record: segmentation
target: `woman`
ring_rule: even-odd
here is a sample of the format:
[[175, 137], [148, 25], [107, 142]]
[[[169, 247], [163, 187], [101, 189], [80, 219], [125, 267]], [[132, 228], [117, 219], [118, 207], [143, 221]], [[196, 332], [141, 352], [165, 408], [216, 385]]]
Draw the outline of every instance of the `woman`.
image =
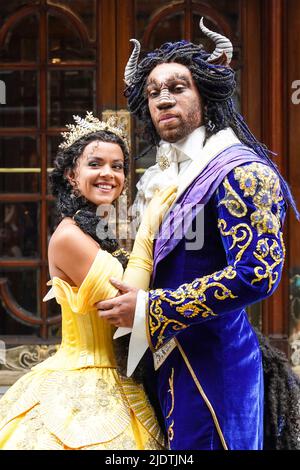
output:
[[[118, 372], [112, 341], [113, 327], [105, 320], [100, 318], [94, 305], [97, 301], [117, 295], [117, 291], [109, 282], [110, 278], [130, 280], [131, 284], [147, 290], [152, 270], [152, 245], [159, 218], [164, 214], [175, 198], [174, 187], [156, 196], [143, 218], [127, 268], [123, 277], [123, 268], [128, 260], [108, 231], [103, 219], [96, 214], [97, 207], [103, 208], [117, 200], [123, 189], [128, 167], [128, 149], [121, 130], [110, 122], [101, 122], [88, 113], [85, 119], [75, 118], [77, 125], [68, 126], [70, 131], [64, 134], [64, 141], [57, 156], [51, 178], [52, 187], [62, 219], [51, 238], [48, 250], [51, 291], [61, 306], [62, 316], [62, 342], [56, 354], [35, 367], [12, 386], [0, 401], [0, 449], [162, 449], [164, 444], [162, 434], [142, 386]], [[149, 216], [155, 212], [155, 220]]]

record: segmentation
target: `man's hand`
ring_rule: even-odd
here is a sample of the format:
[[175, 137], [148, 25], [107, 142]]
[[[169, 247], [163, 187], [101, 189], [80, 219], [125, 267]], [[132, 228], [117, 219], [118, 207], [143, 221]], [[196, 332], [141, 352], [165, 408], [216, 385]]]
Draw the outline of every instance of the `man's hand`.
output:
[[136, 305], [138, 289], [131, 287], [124, 283], [120, 281], [114, 279], [110, 279], [111, 284], [118, 289], [120, 294], [116, 297], [112, 299], [99, 302], [95, 304], [97, 308], [100, 317], [105, 319], [111, 324], [117, 327], [127, 327], [132, 328], [133, 324]]

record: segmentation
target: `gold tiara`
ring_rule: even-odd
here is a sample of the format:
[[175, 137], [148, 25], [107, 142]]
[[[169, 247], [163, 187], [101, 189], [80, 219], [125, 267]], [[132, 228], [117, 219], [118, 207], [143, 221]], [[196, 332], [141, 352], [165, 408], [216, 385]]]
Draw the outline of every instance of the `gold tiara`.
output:
[[59, 148], [64, 149], [68, 148], [75, 142], [82, 137], [95, 132], [100, 131], [108, 131], [116, 135], [124, 141], [128, 150], [129, 148], [128, 142], [124, 130], [121, 126], [117, 124], [118, 119], [114, 116], [109, 117], [107, 121], [101, 121], [97, 118], [93, 116], [92, 112], [87, 112], [85, 118], [81, 118], [81, 117], [77, 115], [73, 115], [74, 120], [77, 125], [71, 124], [67, 124], [66, 127], [70, 130], [67, 132], [62, 132], [61, 134], [64, 140], [59, 146]]

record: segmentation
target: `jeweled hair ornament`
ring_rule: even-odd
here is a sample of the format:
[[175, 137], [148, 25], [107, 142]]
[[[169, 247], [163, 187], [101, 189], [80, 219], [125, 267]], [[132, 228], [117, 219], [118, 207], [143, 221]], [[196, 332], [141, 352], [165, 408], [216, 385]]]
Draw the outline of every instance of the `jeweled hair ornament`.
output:
[[74, 120], [76, 124], [67, 124], [66, 127], [70, 130], [67, 132], [62, 132], [61, 134], [64, 140], [59, 146], [59, 148], [64, 149], [68, 148], [75, 142], [84, 136], [93, 133], [100, 131], [107, 131], [112, 133], [116, 135], [125, 142], [126, 146], [128, 150], [128, 142], [123, 128], [119, 125], [117, 123], [118, 120], [116, 116], [112, 116], [106, 121], [101, 121], [92, 114], [92, 112], [87, 112], [85, 118], [81, 118], [81, 117], [77, 115], [73, 115]]

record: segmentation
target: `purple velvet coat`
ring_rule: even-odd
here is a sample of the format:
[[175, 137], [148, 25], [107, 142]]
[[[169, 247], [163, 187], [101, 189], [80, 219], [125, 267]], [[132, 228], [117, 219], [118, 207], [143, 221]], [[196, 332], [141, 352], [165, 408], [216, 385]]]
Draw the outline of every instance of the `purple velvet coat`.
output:
[[[179, 199], [177, 207], [163, 222], [155, 248], [155, 267], [149, 301], [147, 326], [149, 338], [153, 351], [159, 351], [165, 358], [157, 373], [157, 391], [171, 450], [193, 449], [209, 450], [218, 449], [261, 449], [263, 442], [263, 376], [261, 355], [257, 338], [248, 320], [245, 307], [272, 294], [280, 279], [284, 256], [284, 247], [282, 239], [282, 226], [285, 210], [278, 177], [271, 168], [250, 149], [243, 145], [234, 145], [214, 158]], [[181, 238], [179, 228], [186, 213], [182, 210], [188, 204], [191, 210], [191, 227], [196, 234], [203, 229], [203, 246], [192, 249], [189, 231], [183, 230]], [[204, 204], [204, 225], [198, 226], [197, 215], [201, 209], [199, 203]]]

